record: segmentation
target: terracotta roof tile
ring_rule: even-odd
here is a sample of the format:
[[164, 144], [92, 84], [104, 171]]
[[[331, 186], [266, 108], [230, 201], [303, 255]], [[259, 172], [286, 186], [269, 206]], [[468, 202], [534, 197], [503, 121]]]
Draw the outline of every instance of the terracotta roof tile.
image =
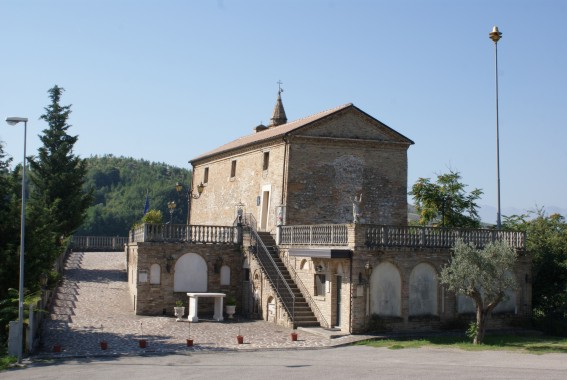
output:
[[284, 135], [334, 113], [353, 106], [352, 102], [328, 110], [317, 113], [313, 115], [271, 128], [249, 135], [241, 137], [217, 148], [203, 154], [191, 160], [190, 163], [218, 154], [263, 141], [275, 138]]

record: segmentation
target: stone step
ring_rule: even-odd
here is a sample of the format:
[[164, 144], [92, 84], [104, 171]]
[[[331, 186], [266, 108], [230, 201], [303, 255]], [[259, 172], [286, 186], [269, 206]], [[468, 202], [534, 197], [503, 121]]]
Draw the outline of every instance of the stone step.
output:
[[76, 305], [75, 300], [53, 299], [53, 305], [54, 307], [67, 308], [74, 308]]
[[296, 321], [295, 324], [298, 327], [320, 327], [320, 323], [317, 321], [312, 321], [306, 322], [300, 321]]

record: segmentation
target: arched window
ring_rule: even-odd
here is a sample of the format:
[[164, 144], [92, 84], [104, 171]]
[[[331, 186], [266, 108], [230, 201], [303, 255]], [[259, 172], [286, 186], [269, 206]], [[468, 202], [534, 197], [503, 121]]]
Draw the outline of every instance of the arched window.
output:
[[401, 277], [398, 268], [390, 262], [383, 262], [373, 270], [370, 280], [370, 302], [371, 314], [376, 314], [382, 316], [401, 316]]
[[437, 274], [435, 270], [430, 264], [420, 263], [414, 267], [410, 275], [409, 282], [409, 315], [411, 316], [438, 315], [438, 303], [437, 296], [438, 285]]
[[161, 280], [161, 268], [159, 264], [152, 264], [150, 268], [150, 284], [160, 284]]
[[175, 264], [174, 281], [174, 292], [207, 292], [208, 273], [207, 268], [207, 264], [203, 258], [199, 255], [194, 253], [187, 253], [180, 257]]

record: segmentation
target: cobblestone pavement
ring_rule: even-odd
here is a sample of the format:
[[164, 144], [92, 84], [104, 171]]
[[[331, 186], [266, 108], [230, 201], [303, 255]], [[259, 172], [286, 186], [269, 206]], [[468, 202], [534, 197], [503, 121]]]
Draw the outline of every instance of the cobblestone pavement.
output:
[[[177, 322], [174, 317], [165, 316], [161, 317], [135, 315], [129, 295], [124, 252], [73, 252], [67, 260], [62, 284], [58, 289], [52, 304], [50, 317], [44, 320], [40, 349], [33, 357], [78, 357], [128, 355], [137, 355], [147, 353], [178, 353], [183, 352], [321, 348], [345, 345], [370, 337], [361, 335], [347, 335], [332, 339], [300, 329], [298, 340], [294, 342], [290, 337], [291, 329], [262, 321], [252, 320], [226, 320], [222, 322], [202, 320], [197, 323]], [[138, 340], [143, 337], [147, 340], [147, 348], [140, 348]], [[102, 339], [108, 342], [108, 349], [102, 350], [99, 343]], [[237, 334], [244, 335], [244, 344], [237, 344]], [[195, 344], [188, 348], [186, 340], [190, 335]], [[61, 352], [53, 352], [56, 344], [61, 345]]]

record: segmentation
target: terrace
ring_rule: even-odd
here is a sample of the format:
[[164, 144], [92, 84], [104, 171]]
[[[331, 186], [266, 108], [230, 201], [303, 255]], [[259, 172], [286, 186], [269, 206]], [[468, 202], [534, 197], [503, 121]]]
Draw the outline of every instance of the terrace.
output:
[[[467, 243], [472, 243], [478, 247], [482, 247], [491, 242], [499, 240], [505, 241], [518, 252], [525, 252], [526, 246], [526, 237], [524, 232], [506, 231], [491, 229], [473, 229], [403, 226], [372, 225], [358, 224], [327, 224], [319, 225], [280, 226], [277, 244], [287, 246], [329, 246], [348, 247], [365, 246], [371, 248], [386, 248], [445, 249], [453, 247], [456, 241], [460, 239]], [[166, 242], [179, 241], [195, 243], [216, 243], [233, 244], [238, 242], [237, 226], [216, 226], [173, 224], [145, 224], [137, 227], [130, 232], [129, 242]]]

